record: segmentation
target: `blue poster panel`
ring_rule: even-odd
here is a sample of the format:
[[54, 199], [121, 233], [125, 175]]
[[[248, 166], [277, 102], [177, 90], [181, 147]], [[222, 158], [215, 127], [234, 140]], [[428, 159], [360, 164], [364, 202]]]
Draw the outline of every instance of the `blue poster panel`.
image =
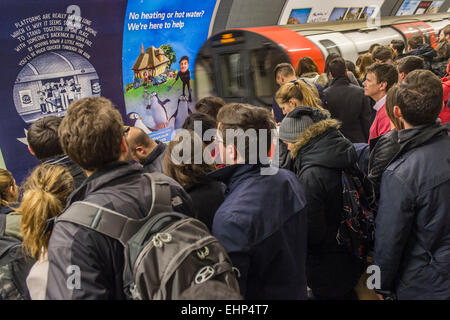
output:
[[[193, 112], [195, 103], [193, 95], [195, 80], [193, 69], [196, 55], [207, 38], [211, 20], [216, 4], [215, 0], [204, 1], [164, 0], [143, 2], [138, 0], [128, 1], [125, 17], [123, 44], [123, 90], [125, 99], [128, 124], [141, 128], [149, 134], [154, 133], [165, 142], [170, 141], [167, 128], [180, 129], [189, 113]], [[159, 130], [165, 134], [159, 135]]]

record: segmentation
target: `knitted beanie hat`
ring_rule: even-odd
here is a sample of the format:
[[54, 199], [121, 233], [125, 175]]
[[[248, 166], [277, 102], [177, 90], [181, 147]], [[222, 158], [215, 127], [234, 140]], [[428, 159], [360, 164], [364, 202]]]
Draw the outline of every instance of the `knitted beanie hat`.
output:
[[285, 117], [281, 123], [279, 130], [279, 139], [286, 142], [295, 143], [299, 135], [305, 131], [308, 127], [319, 121], [327, 119], [326, 115], [322, 113], [322, 111], [316, 108], [308, 107], [297, 107]]

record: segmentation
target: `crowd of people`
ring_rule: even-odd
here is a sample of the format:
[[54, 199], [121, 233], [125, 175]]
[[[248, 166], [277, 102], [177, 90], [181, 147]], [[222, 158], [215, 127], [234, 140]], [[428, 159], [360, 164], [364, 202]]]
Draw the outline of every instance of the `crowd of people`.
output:
[[[253, 300], [276, 299], [358, 300], [360, 293], [356, 289], [369, 265], [378, 266], [380, 273], [379, 285], [371, 291], [372, 297], [380, 299], [450, 299], [450, 152], [449, 123], [450, 25], [441, 31], [437, 50], [426, 44], [421, 36], [412, 36], [407, 43], [394, 39], [389, 46], [374, 45], [354, 63], [334, 54], [328, 55], [324, 73], [320, 74], [316, 63], [309, 57], [302, 58], [296, 67], [284, 62], [275, 68], [274, 76], [280, 88], [274, 95], [273, 110], [239, 103], [226, 104], [220, 97], [208, 97], [196, 102], [196, 112], [187, 117], [182, 130], [167, 144], [153, 140], [139, 128], [126, 126], [111, 101], [103, 97], [85, 98], [72, 102], [64, 118], [47, 116], [31, 124], [27, 136], [30, 151], [40, 162], [19, 189], [10, 171], [0, 169], [0, 236], [17, 239], [28, 262], [21, 269], [21, 284], [13, 291], [0, 285], [0, 298], [6, 299], [125, 299], [123, 274], [126, 263], [123, 244], [114, 237], [61, 218], [68, 209], [80, 210], [76, 203], [85, 202], [120, 213], [130, 219], [144, 219], [151, 210], [154, 189], [145, 174], [155, 174], [169, 184], [172, 210], [202, 222], [223, 247], [233, 264], [239, 286], [239, 294], [224, 290], [220, 293], [190, 288], [190, 298], [212, 299], [216, 297]], [[373, 192], [369, 209], [375, 214], [373, 242], [363, 259], [337, 241], [337, 233], [343, 226], [347, 190], [343, 180], [343, 172], [358, 172], [369, 182]], [[67, 284], [72, 275], [67, 270], [70, 265], [80, 269], [80, 286]], [[209, 253], [205, 250], [198, 255], [202, 260]], [[181, 155], [185, 161], [177, 161], [176, 155]], [[248, 132], [258, 132], [253, 136], [244, 136]], [[271, 152], [276, 144], [280, 152]], [[230, 137], [229, 132], [239, 132]]]

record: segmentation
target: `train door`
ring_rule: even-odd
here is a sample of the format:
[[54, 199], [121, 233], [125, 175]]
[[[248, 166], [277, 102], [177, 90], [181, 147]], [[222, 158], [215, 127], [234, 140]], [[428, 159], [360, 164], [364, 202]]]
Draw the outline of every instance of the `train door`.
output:
[[212, 95], [221, 96], [227, 103], [234, 102], [246, 103], [266, 107], [271, 107], [273, 100], [273, 96], [277, 88], [273, 70], [278, 63], [290, 61], [286, 53], [269, 39], [252, 32], [232, 30], [215, 35], [207, 41], [198, 54], [195, 67], [195, 76], [197, 80], [196, 95], [198, 99]]
[[345, 59], [354, 62], [357, 58], [357, 49], [353, 42], [344, 35], [340, 33], [329, 33], [325, 34], [315, 35], [311, 36], [307, 36], [307, 38], [316, 44], [321, 50], [324, 56], [327, 57], [331, 53], [336, 53]]

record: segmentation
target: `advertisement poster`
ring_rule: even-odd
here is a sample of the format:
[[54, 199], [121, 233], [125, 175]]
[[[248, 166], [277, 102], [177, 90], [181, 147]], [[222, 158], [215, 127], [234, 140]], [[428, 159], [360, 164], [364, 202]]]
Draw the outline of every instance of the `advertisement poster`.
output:
[[314, 23], [343, 20], [367, 19], [371, 17], [377, 7], [381, 8], [385, 0], [352, 0], [349, 4], [349, 0], [336, 0], [331, 2], [323, 1], [299, 0], [287, 0], [278, 23], [280, 25], [291, 24]]
[[361, 13], [363, 9], [362, 7], [358, 8], [359, 7], [353, 7], [349, 9], [344, 19], [345, 20], [355, 20], [359, 18]]
[[95, 96], [104, 96], [112, 101], [121, 114], [126, 124], [139, 126], [163, 141], [169, 141], [174, 127], [179, 127], [183, 120], [192, 109], [195, 102], [191, 94], [195, 81], [193, 69], [197, 52], [207, 38], [216, 1], [192, 2], [177, 0], [153, 1], [129, 0], [52, 0], [28, 1], [26, 6], [13, 0], [3, 0], [0, 15], [0, 39], [2, 43], [2, 76], [0, 80], [0, 97], [2, 104], [0, 111], [0, 166], [12, 171], [19, 184], [30, 173], [31, 169], [39, 163], [28, 151], [26, 136], [29, 126], [40, 118], [47, 116], [63, 117], [69, 105], [78, 99]]
[[334, 8], [330, 16], [329, 21], [339, 21], [344, 20], [344, 18], [347, 12], [348, 8]]
[[432, 3], [426, 12], [426, 14], [434, 14], [438, 13], [439, 9], [440, 9], [444, 2], [445, 1], [433, 1]]
[[418, 7], [415, 12], [415, 14], [425, 14], [430, 7], [432, 3], [432, 1], [421, 1]]
[[300, 9], [294, 9], [292, 10], [287, 24], [303, 24], [307, 22], [311, 11], [311, 8], [304, 8]]
[[195, 81], [193, 70], [195, 57], [203, 44], [207, 39], [211, 19], [215, 6], [215, 1], [207, 1], [201, 2], [173, 0], [162, 0], [158, 1], [129, 1], [125, 16], [125, 27], [123, 41], [123, 88], [125, 100], [127, 117], [131, 124], [139, 127], [156, 139], [166, 142], [170, 141], [173, 130], [181, 127], [189, 113], [193, 112], [195, 103], [193, 96]]
[[405, 0], [402, 5], [398, 11], [396, 15], [396, 16], [409, 15], [413, 15], [418, 7], [421, 1], [417, 1]]

